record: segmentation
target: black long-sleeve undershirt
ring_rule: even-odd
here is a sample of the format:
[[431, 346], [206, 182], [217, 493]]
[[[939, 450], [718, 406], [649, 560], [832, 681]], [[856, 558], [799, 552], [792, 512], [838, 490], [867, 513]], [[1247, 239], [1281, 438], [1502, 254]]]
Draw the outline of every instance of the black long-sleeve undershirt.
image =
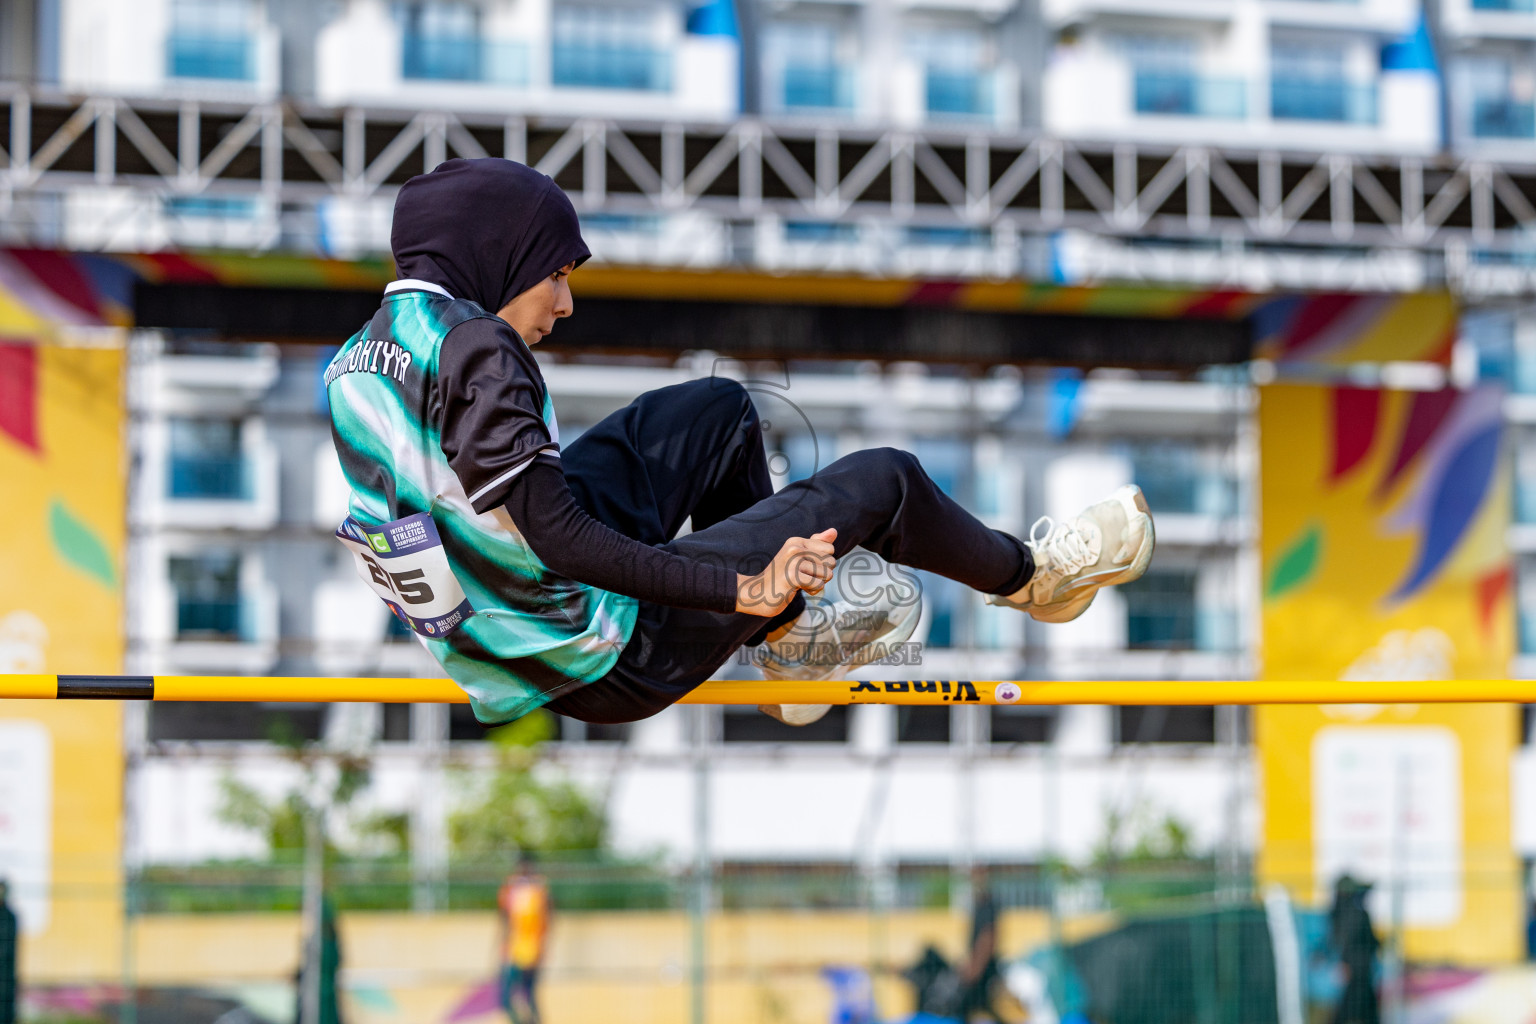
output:
[[732, 569], [695, 560], [627, 537], [588, 515], [575, 501], [559, 465], [546, 457], [537, 457], [513, 479], [505, 501], [506, 510], [534, 553], [552, 571], [590, 586], [657, 604], [729, 613], [735, 611], [738, 591], [737, 575]]

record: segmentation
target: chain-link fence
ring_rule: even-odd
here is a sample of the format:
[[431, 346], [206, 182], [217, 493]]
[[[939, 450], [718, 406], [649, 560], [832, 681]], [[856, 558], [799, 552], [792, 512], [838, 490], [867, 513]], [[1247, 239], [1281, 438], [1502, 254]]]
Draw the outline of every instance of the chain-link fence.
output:
[[[580, 1021], [874, 1024], [930, 1013], [929, 1020], [1067, 1021], [1095, 1024], [1294, 1024], [1330, 1020], [1521, 1020], [1536, 1008], [1536, 982], [1520, 965], [1399, 966], [1397, 931], [1361, 897], [1354, 906], [1294, 905], [1279, 886], [1259, 891], [1247, 868], [1202, 861], [1076, 869], [1046, 865], [998, 865], [962, 872], [945, 865], [715, 864], [706, 873], [659, 859], [568, 856], [541, 859], [535, 870], [546, 881], [555, 908], [536, 988], [546, 1022]], [[122, 925], [103, 914], [97, 925], [116, 945], [116, 976], [68, 977], [68, 971], [27, 971], [28, 933], [21, 933], [22, 1018], [58, 1024], [93, 1021], [140, 1024], [291, 1023], [301, 1019], [304, 865], [278, 861], [145, 867], [125, 875]], [[326, 866], [325, 900], [337, 911], [332, 946], [340, 1019], [357, 1024], [502, 1020], [500, 974], [506, 939], [499, 926], [498, 893], [514, 865], [455, 861], [439, 878], [420, 878], [404, 860], [336, 860]], [[57, 920], [70, 919], [69, 902], [100, 897], [75, 887], [49, 894]], [[1479, 880], [1467, 877], [1462, 900], [1521, 899], [1520, 892], [1472, 892]], [[1370, 1007], [1335, 1017], [1366, 990]]]

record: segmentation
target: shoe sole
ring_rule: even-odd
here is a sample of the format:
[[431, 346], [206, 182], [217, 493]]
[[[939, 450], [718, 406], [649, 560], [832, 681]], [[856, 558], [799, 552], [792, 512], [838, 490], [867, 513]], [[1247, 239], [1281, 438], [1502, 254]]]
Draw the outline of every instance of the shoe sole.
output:
[[905, 642], [913, 635], [921, 617], [921, 601], [895, 610], [903, 613], [900, 618], [888, 618], [886, 630], [870, 639], [860, 646], [859, 651], [869, 653], [855, 656], [850, 662], [828, 667], [824, 673], [811, 677], [789, 676], [774, 676], [764, 671], [765, 678], [781, 681], [819, 681], [834, 678], [854, 668], [860, 667], [878, 659], [872, 650], [877, 644], [881, 646], [880, 658], [889, 656], [891, 646]]
[[1145, 572], [1151, 561], [1155, 547], [1155, 527], [1149, 508], [1139, 487], [1129, 485], [1118, 490], [1115, 494], [1127, 507], [1128, 523], [1140, 518], [1145, 520], [1143, 541], [1135, 555], [1125, 569], [1111, 576], [1084, 584], [1080, 593], [1059, 604], [1032, 607], [1026, 610], [1036, 621], [1055, 624], [1071, 621], [1082, 615], [1091, 604], [1099, 589], [1106, 586], [1118, 585], [1139, 579]]
[[[787, 726], [798, 728], [812, 724], [824, 717], [833, 705], [784, 705], [758, 705], [758, 709], [763, 713]], [[791, 716], [802, 720], [790, 721]], [[793, 711], [787, 709], [798, 709]]]

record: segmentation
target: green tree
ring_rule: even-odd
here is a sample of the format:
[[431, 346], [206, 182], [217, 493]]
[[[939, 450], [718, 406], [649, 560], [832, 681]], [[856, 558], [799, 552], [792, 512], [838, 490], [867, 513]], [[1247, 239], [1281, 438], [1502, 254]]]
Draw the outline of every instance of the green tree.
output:
[[555, 719], [549, 712], [538, 711], [490, 733], [496, 751], [496, 767], [487, 777], [462, 779], [471, 796], [450, 816], [449, 831], [453, 852], [463, 859], [488, 860], [504, 857], [511, 850], [546, 852], [599, 850], [606, 841], [606, 822], [603, 806], [573, 782], [540, 765], [540, 746], [555, 735]]
[[[215, 815], [224, 823], [255, 834], [266, 840], [273, 854], [302, 851], [305, 844], [305, 818], [313, 809], [310, 805], [312, 799], [332, 808], [344, 808], [370, 784], [371, 772], [367, 758], [357, 754], [324, 751], [319, 745], [296, 738], [289, 729], [276, 728], [271, 737], [301, 769], [301, 779], [295, 787], [275, 797], [269, 797], [227, 771], [220, 781], [220, 802]], [[334, 851], [327, 837], [327, 852]]]
[[1118, 910], [1147, 909], [1169, 901], [1196, 897], [1211, 891], [1216, 882], [1212, 857], [1195, 849], [1192, 828], [1175, 814], [1143, 802], [1128, 811], [1117, 807], [1106, 808], [1104, 834], [1094, 848], [1088, 874], [1098, 877], [1103, 886], [1103, 899]]

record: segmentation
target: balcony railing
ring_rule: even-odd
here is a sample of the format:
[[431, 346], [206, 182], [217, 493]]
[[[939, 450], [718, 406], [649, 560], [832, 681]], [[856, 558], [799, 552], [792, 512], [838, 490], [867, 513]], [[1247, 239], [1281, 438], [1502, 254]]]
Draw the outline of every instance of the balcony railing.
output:
[[245, 36], [209, 36], [173, 34], [167, 40], [167, 73], [169, 77], [240, 81], [254, 81], [256, 77], [255, 39]]
[[1340, 78], [1319, 78], [1276, 76], [1271, 81], [1271, 116], [1280, 120], [1303, 120], [1357, 124], [1373, 124], [1377, 122], [1377, 91], [1374, 84], [1353, 82]]
[[213, 599], [193, 597], [183, 597], [177, 599], [177, 638], [183, 640], [210, 639], [237, 640], [242, 638], [242, 602], [238, 599]]
[[672, 55], [667, 51], [648, 48], [588, 45], [557, 43], [552, 48], [552, 81], [555, 86], [664, 92], [670, 90]]
[[248, 466], [244, 458], [237, 456], [202, 456], [173, 454], [170, 458], [167, 491], [168, 498], [188, 499], [242, 500], [250, 497]]
[[964, 71], [929, 68], [926, 73], [926, 109], [930, 116], [965, 118], [988, 118], [994, 114], [993, 92], [993, 79], [990, 74]]
[[1505, 97], [1473, 97], [1471, 125], [1473, 137], [1483, 138], [1536, 139], [1536, 103], [1519, 101]]
[[1138, 69], [1134, 75], [1134, 105], [1136, 113], [1145, 114], [1240, 119], [1246, 116], [1246, 83], [1239, 79], [1211, 78], [1185, 72]]
[[781, 100], [785, 109], [853, 110], [854, 104], [853, 75], [849, 68], [825, 65], [791, 65], [784, 68], [781, 86]]
[[493, 41], [470, 37], [442, 37], [407, 35], [402, 43], [402, 77], [409, 80], [469, 82], [509, 86], [526, 86], [529, 81], [528, 47], [519, 43]]

